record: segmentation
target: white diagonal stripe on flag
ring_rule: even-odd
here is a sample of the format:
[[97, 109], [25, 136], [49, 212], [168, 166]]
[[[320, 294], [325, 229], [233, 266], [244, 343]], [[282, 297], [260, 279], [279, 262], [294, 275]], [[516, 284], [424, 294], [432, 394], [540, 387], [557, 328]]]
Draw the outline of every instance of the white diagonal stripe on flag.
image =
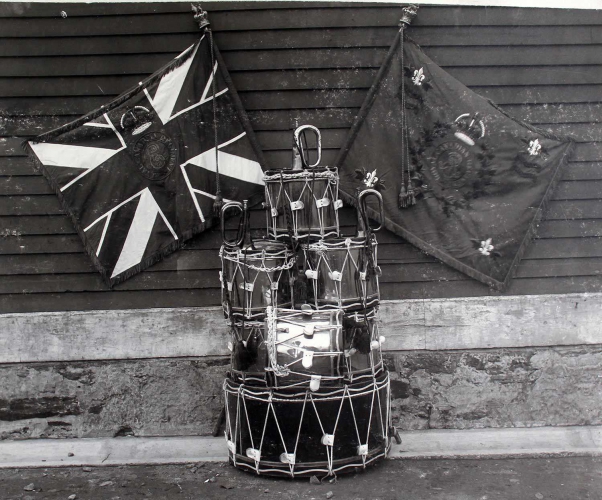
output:
[[86, 170], [95, 168], [122, 150], [120, 149], [110, 149], [62, 144], [28, 142], [42, 164], [49, 166], [83, 169]]
[[[174, 107], [181, 92], [185, 80], [201, 42], [195, 46], [193, 54], [180, 66], [162, 77], [157, 88], [154, 98], [148, 93], [147, 89], [143, 89], [146, 95], [163, 124], [167, 123], [172, 117]], [[182, 54], [179, 57], [190, 50], [190, 48]]]
[[123, 247], [111, 277], [112, 278], [140, 263], [150, 239], [157, 215], [161, 215], [163, 219], [176, 239], [177, 237], [148, 188], [146, 188], [141, 193], [140, 199]]
[[[260, 185], [264, 185], [263, 176], [263, 172], [259, 163], [248, 159], [218, 150], [219, 174], [247, 182]], [[212, 148], [193, 158], [183, 165], [191, 164], [216, 173], [216, 167], [215, 148]]]

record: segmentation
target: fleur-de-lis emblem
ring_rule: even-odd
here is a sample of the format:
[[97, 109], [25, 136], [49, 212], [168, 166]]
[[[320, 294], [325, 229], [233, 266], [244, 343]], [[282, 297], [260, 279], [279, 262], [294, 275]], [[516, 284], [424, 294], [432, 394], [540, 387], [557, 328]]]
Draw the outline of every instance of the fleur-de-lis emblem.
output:
[[364, 185], [368, 188], [372, 188], [375, 186], [379, 179], [376, 175], [377, 171], [375, 169], [374, 171], [366, 173], [364, 178], [362, 181]]
[[538, 139], [534, 139], [536, 140], [531, 140], [529, 143], [528, 151], [529, 155], [534, 156], [536, 156], [540, 154], [542, 147]]
[[412, 78], [412, 82], [417, 86], [421, 86], [425, 78], [424, 72], [422, 67], [419, 69], [414, 71]]
[[488, 238], [487, 240], [483, 241], [480, 242], [480, 248], [478, 249], [480, 253], [484, 256], [490, 256], [491, 252], [494, 250], [494, 246], [490, 243], [492, 243], [492, 238]]
[[386, 189], [384, 176], [385, 177], [386, 173], [380, 176], [381, 177], [377, 176], [377, 170], [368, 171], [363, 167], [360, 169], [355, 169], [355, 177], [357, 180], [361, 180], [361, 182], [366, 188], [370, 188], [380, 190], [385, 190]]

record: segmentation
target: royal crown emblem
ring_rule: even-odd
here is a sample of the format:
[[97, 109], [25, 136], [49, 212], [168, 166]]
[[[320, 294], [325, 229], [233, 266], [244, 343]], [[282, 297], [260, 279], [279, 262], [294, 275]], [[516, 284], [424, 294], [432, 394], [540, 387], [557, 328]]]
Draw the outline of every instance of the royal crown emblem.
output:
[[402, 9], [402, 16], [400, 20], [400, 26], [405, 25], [410, 25], [413, 20], [416, 16], [419, 8], [419, 6], [411, 4]]
[[135, 106], [124, 113], [121, 118], [120, 122], [121, 128], [125, 131], [131, 130], [131, 135], [137, 135], [145, 131], [152, 125], [153, 115], [147, 107], [139, 106]]
[[454, 123], [456, 130], [454, 136], [470, 146], [474, 146], [477, 140], [485, 136], [485, 127], [478, 112], [473, 115], [466, 113], [457, 117]]

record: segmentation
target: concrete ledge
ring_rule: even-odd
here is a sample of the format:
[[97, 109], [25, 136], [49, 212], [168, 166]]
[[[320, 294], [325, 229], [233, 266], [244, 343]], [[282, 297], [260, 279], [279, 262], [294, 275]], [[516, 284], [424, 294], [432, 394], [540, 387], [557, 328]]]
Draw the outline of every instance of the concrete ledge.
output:
[[403, 442], [401, 446], [393, 445], [389, 458], [409, 459], [432, 458], [487, 458], [557, 456], [602, 456], [602, 426], [572, 426], [567, 427], [504, 428], [488, 429], [410, 431], [401, 434]]
[[[228, 460], [224, 438], [191, 436], [190, 437], [148, 438], [67, 439], [63, 440], [44, 439], [0, 442], [0, 468], [53, 467], [80, 466], [101, 466], [135, 464], [162, 464]], [[499, 429], [410, 431], [401, 434], [403, 441], [402, 445], [393, 445], [389, 457], [399, 459], [450, 458], [483, 458], [561, 456], [602, 456], [602, 426], [583, 427], [552, 427]]]
[[[380, 312], [381, 333], [386, 337], [385, 349], [389, 351], [483, 349], [513, 347], [587, 345], [600, 343], [599, 326], [602, 319], [602, 293], [458, 298], [424, 300], [420, 299], [382, 301]], [[178, 308], [0, 314], [0, 363], [193, 357], [228, 355], [229, 327], [220, 308], [208, 308]]]

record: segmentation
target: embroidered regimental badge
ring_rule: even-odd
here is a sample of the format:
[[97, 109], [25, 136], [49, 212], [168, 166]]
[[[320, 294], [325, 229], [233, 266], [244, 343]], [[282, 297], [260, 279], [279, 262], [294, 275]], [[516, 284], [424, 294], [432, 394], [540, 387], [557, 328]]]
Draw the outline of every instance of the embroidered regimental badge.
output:
[[467, 178], [473, 173], [475, 166], [474, 158], [472, 153], [467, 146], [457, 141], [448, 141], [440, 144], [435, 148], [430, 157], [429, 168], [434, 179], [444, 185], [455, 189], [464, 186]]
[[410, 150], [411, 163], [414, 167], [411, 178], [414, 189], [422, 196], [439, 200], [443, 212], [448, 216], [457, 209], [468, 209], [471, 205], [471, 201], [485, 195], [495, 173], [493, 162], [495, 155], [489, 148], [485, 139], [485, 128], [478, 115], [462, 114], [452, 123], [436, 122], [432, 128], [424, 129]]
[[169, 176], [174, 169], [177, 163], [177, 150], [172, 141], [167, 135], [159, 132], [151, 132], [141, 137], [135, 144], [133, 148], [133, 156], [138, 166], [139, 172], [146, 178], [152, 181], [156, 181], [164, 179]]
[[150, 132], [140, 136], [152, 126], [155, 115], [147, 108], [143, 106], [135, 106], [124, 113], [121, 117], [120, 124], [124, 133], [123, 138], [128, 143], [129, 151], [135, 162], [141, 175], [148, 180], [157, 181], [164, 179], [170, 175], [177, 163], [177, 149], [170, 137], [161, 132]]

